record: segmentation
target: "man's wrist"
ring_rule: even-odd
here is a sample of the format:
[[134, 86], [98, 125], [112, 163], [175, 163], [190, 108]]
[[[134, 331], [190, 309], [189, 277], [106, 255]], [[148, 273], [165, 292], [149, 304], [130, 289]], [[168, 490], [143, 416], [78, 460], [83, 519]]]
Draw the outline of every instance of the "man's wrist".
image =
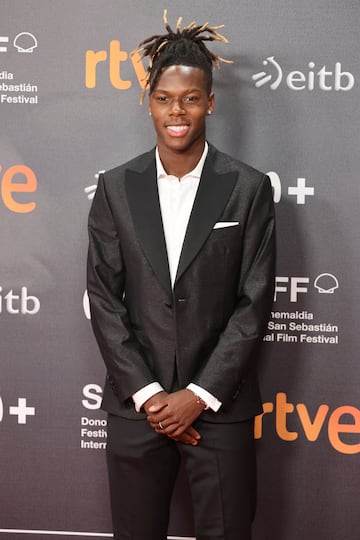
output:
[[208, 404], [197, 394], [194, 391], [193, 393], [197, 404], [202, 406], [203, 408], [203, 410], [208, 410], [210, 408]]
[[203, 388], [194, 383], [190, 383], [186, 388], [190, 390], [204, 402], [206, 406], [206, 409], [210, 409], [216, 412], [219, 410], [222, 404], [218, 399], [209, 392]]
[[140, 412], [145, 402], [153, 396], [158, 393], [164, 391], [161, 385], [157, 382], [152, 382], [139, 390], [132, 395], [132, 398], [134, 402], [136, 412]]

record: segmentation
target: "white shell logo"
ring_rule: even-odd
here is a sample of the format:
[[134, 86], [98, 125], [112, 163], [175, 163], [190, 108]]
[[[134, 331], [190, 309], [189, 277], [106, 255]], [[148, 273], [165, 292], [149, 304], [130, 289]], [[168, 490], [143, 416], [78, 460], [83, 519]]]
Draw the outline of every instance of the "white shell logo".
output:
[[339, 283], [337, 278], [333, 275], [329, 273], [322, 273], [315, 279], [314, 286], [320, 294], [333, 294], [335, 290], [339, 287]]
[[21, 32], [15, 37], [13, 45], [17, 49], [19, 53], [31, 53], [35, 50], [34, 49], [38, 47], [38, 43], [36, 37], [32, 34], [28, 32]]

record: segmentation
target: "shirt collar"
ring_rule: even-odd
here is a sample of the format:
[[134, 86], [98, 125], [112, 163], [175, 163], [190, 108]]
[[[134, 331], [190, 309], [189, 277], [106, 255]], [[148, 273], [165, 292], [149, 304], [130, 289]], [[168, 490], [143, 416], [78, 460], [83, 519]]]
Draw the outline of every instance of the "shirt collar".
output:
[[[191, 176], [191, 177], [200, 178], [201, 176], [204, 165], [208, 152], [208, 144], [205, 140], [204, 150], [201, 157], [199, 161], [193, 170], [186, 174], [184, 177]], [[156, 161], [157, 177], [158, 181], [161, 177], [167, 177], [169, 176], [164, 169], [159, 155], [158, 147], [156, 147]]]

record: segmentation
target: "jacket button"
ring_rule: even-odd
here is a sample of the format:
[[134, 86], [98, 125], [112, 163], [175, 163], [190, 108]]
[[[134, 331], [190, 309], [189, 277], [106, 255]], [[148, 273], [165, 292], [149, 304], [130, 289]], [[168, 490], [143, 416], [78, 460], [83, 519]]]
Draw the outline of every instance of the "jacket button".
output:
[[188, 300], [185, 298], [178, 298], [177, 301], [179, 303], [185, 302]]

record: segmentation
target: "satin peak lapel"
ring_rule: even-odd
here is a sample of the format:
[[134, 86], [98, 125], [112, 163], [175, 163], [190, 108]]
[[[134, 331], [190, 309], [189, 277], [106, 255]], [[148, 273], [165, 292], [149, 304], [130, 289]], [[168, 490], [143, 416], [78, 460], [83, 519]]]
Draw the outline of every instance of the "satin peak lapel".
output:
[[183, 245], [176, 277], [176, 281], [179, 279], [199, 251], [222, 214], [232, 192], [239, 173], [235, 171], [222, 174], [217, 173], [213, 168], [212, 159], [208, 158], [205, 163], [200, 182], [190, 217]]
[[168, 261], [160, 208], [157, 185], [155, 159], [154, 157], [147, 168], [142, 172], [127, 169], [126, 174], [126, 190], [129, 206], [133, 221], [134, 227], [143, 250], [159, 281], [171, 296], [172, 293]]

